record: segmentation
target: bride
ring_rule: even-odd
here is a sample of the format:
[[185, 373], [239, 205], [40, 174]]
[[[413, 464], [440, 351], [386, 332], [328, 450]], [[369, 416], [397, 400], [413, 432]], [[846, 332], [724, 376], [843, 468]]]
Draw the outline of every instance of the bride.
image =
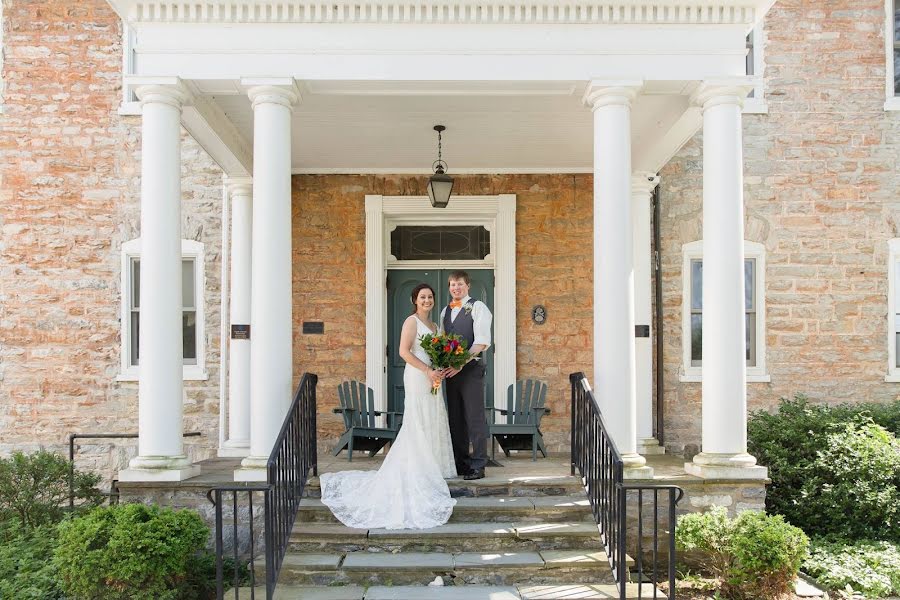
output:
[[430, 360], [419, 342], [421, 336], [438, 330], [429, 317], [434, 304], [434, 290], [424, 282], [413, 289], [411, 299], [415, 309], [402, 325], [399, 355], [407, 362], [404, 373], [405, 405], [402, 426], [379, 471], [348, 471], [321, 474], [322, 501], [343, 524], [355, 528], [419, 529], [439, 526], [447, 522], [456, 502], [450, 495], [445, 478], [457, 477], [449, 431], [448, 420], [443, 394], [431, 395], [432, 383], [441, 380], [442, 372], [431, 368]]

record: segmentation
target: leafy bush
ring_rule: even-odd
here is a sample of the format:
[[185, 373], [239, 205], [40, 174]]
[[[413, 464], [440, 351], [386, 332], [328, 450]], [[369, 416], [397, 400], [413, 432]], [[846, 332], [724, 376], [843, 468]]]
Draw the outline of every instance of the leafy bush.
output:
[[851, 544], [818, 542], [813, 543], [810, 556], [803, 565], [805, 571], [816, 578], [819, 584], [835, 590], [852, 590], [863, 594], [870, 599], [900, 594], [900, 547], [885, 541], [859, 541]]
[[128, 504], [96, 509], [85, 516], [62, 523], [54, 560], [59, 572], [61, 586], [69, 596], [97, 600], [124, 600], [151, 598], [166, 600], [197, 597], [191, 589], [196, 582], [192, 580], [192, 562], [197, 560], [203, 550], [209, 530], [197, 513], [188, 510], [179, 511], [138, 504]]
[[698, 551], [708, 558], [707, 569], [722, 581], [723, 596], [736, 600], [776, 598], [789, 591], [802, 562], [807, 556], [809, 541], [803, 531], [785, 522], [781, 516], [770, 516], [763, 513], [745, 512], [733, 520], [729, 520], [723, 507], [715, 507], [708, 512], [684, 515], [679, 519], [676, 530], [676, 543], [681, 550]]
[[48, 558], [52, 555], [57, 538], [56, 525], [45, 525], [29, 530], [23, 530], [15, 524], [7, 522], [0, 537], [0, 598], [12, 598], [24, 600], [62, 600], [64, 596], [58, 586], [55, 566]]
[[766, 505], [770, 512], [779, 514], [811, 535], [845, 538], [900, 539], [900, 448], [895, 437], [873, 421], [875, 417], [893, 428], [900, 419], [900, 405], [855, 407], [847, 405], [833, 407], [811, 404], [801, 395], [791, 400], [783, 400], [776, 415], [763, 412], [754, 413], [748, 423], [748, 450], [768, 467], [772, 483], [767, 492]]
[[[14, 520], [25, 530], [60, 522], [68, 509], [68, 485], [70, 470], [70, 463], [60, 455], [43, 450], [28, 455], [18, 451], [6, 459], [0, 458], [0, 521]], [[76, 502], [79, 508], [86, 509], [99, 505], [103, 498], [101, 493], [96, 487], [100, 480], [98, 475], [75, 471], [73, 479]]]

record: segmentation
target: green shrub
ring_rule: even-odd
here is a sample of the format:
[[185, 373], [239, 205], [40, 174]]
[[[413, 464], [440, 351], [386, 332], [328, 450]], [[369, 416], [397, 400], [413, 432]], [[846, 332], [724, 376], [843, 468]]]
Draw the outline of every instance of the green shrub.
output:
[[52, 555], [57, 538], [56, 525], [47, 525], [28, 530], [23, 530], [15, 524], [9, 522], [5, 525], [0, 546], [0, 598], [23, 600], [62, 600], [64, 596], [58, 586], [55, 565], [48, 558]]
[[190, 595], [192, 564], [202, 553], [209, 530], [197, 513], [185, 510], [178, 511], [139, 504], [128, 504], [97, 509], [84, 516], [62, 523], [54, 560], [59, 572], [61, 586], [69, 596], [94, 600], [125, 600], [151, 598], [166, 600], [197, 597]]
[[782, 517], [753, 512], [743, 512], [735, 520], [728, 519], [724, 508], [716, 507], [708, 512], [684, 515], [679, 519], [676, 530], [676, 543], [680, 550], [699, 551], [706, 559], [706, 569], [722, 581], [722, 592], [725, 597], [735, 600], [777, 598], [789, 591], [801, 564], [807, 555], [809, 542], [803, 531], [785, 522]]
[[[15, 520], [22, 528], [29, 529], [59, 522], [68, 510], [68, 487], [70, 463], [60, 455], [43, 450], [27, 455], [18, 451], [8, 458], [0, 458], [0, 521]], [[100, 480], [98, 475], [75, 471], [73, 480], [76, 504], [80, 509], [92, 508], [102, 502], [102, 494], [96, 487]]]
[[834, 590], [852, 590], [863, 594], [870, 599], [900, 594], [900, 547], [885, 541], [860, 541], [850, 544], [813, 541], [810, 557], [803, 563], [804, 570], [814, 577], [819, 584]]
[[783, 515], [787, 520], [813, 536], [835, 536], [839, 538], [875, 538], [900, 539], [900, 457], [896, 438], [873, 420], [876, 416], [882, 422], [895, 427], [898, 410], [893, 404], [885, 407], [843, 405], [835, 407], [811, 404], [801, 395], [791, 400], [783, 400], [776, 415], [757, 411], [748, 422], [748, 449], [768, 469], [772, 483], [767, 491], [766, 504], [769, 512]]

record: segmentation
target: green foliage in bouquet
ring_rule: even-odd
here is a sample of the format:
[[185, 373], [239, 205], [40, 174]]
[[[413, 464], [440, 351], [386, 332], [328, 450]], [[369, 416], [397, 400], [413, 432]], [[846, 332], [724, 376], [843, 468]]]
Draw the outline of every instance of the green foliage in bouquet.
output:
[[429, 356], [433, 368], [438, 369], [450, 368], [461, 369], [469, 360], [473, 356], [468, 352], [466, 341], [456, 334], [425, 334], [421, 339], [420, 344]]

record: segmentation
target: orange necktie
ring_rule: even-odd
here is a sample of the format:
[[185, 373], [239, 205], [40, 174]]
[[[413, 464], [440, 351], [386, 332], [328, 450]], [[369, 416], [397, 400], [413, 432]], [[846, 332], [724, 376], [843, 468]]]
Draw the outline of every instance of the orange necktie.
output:
[[461, 300], [454, 300], [449, 303], [449, 307], [452, 309], [459, 308], [463, 305]]

